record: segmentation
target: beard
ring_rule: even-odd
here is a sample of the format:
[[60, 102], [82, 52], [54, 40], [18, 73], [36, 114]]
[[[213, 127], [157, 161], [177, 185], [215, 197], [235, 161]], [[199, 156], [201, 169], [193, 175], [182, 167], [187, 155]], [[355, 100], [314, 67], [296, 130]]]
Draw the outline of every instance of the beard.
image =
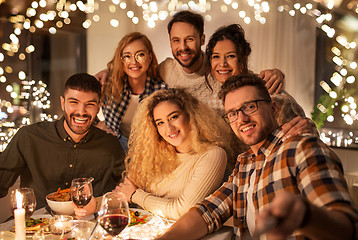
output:
[[[189, 48], [188, 48], [183, 51], [181, 50], [176, 52], [176, 54], [173, 54], [174, 57], [177, 61], [182, 67], [186, 67], [187, 68], [193, 66], [198, 59], [199, 59], [201, 55], [201, 51], [200, 48], [193, 50]], [[190, 52], [193, 56], [188, 63], [182, 63], [178, 56], [184, 52]]]
[[255, 145], [265, 140], [274, 129], [274, 124], [271, 122], [269, 122], [269, 123], [259, 129], [255, 129], [257, 130], [253, 133], [249, 135], [242, 135], [240, 129], [236, 134], [239, 139], [246, 144], [246, 145], [251, 146]]
[[[73, 113], [69, 115], [65, 112], [65, 120], [67, 124], [67, 125], [72, 132], [79, 135], [84, 134], [88, 131], [92, 124], [93, 124], [94, 120], [91, 115], [85, 114], [82, 115]], [[80, 126], [73, 124], [71, 120], [73, 117], [77, 117], [88, 118], [88, 120], [85, 125], [81, 126]]]

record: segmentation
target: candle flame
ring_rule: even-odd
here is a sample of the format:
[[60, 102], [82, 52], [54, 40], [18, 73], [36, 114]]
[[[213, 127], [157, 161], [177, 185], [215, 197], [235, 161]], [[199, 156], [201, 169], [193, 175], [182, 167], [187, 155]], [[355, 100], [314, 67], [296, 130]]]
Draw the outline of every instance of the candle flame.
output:
[[17, 209], [21, 209], [22, 207], [22, 202], [23, 198], [22, 200], [22, 195], [17, 189], [16, 191], [16, 195], [17, 205]]

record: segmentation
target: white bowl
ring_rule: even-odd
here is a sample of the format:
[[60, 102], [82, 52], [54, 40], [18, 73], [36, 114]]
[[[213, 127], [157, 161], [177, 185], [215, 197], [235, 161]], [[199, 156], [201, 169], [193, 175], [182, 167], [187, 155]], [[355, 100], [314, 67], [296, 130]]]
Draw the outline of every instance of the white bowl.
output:
[[54, 194], [55, 193], [51, 193], [46, 196], [47, 205], [48, 204], [52, 211], [59, 215], [74, 215], [74, 209], [72, 205], [72, 201], [62, 201], [64, 202], [59, 201], [49, 200], [47, 197]]

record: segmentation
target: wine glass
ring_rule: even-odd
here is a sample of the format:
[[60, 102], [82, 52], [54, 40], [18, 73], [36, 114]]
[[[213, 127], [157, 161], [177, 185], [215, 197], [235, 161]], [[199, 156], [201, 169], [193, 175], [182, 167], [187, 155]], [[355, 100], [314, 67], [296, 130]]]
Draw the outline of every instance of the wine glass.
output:
[[109, 192], [103, 196], [101, 205], [98, 213], [99, 217], [98, 216], [98, 221], [101, 227], [111, 236], [115, 239], [123, 239], [118, 236], [122, 231], [129, 223], [130, 215], [129, 207], [124, 195], [121, 193], [117, 193]]
[[[21, 208], [25, 209], [25, 218], [28, 219], [32, 216], [33, 213], [36, 208], [36, 198], [33, 189], [29, 188], [18, 188], [20, 189], [16, 189], [11, 192], [11, 203], [10, 208], [13, 214], [15, 209]], [[20, 195], [22, 199], [17, 199]], [[19, 207], [18, 205], [21, 201], [21, 205]], [[18, 193], [18, 194], [15, 193], [19, 192]]]
[[86, 206], [91, 200], [93, 194], [92, 183], [86, 178], [77, 178], [72, 180], [71, 187], [71, 198], [74, 203], [78, 208], [82, 208]]

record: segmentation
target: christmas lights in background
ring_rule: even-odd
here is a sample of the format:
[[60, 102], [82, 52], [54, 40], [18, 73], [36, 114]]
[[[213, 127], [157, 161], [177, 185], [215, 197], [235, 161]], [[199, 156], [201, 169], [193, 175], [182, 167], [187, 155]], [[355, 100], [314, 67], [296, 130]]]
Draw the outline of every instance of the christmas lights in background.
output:
[[[257, 21], [264, 25], [267, 21], [269, 11], [278, 11], [284, 14], [288, 14], [293, 17], [301, 14], [305, 14], [315, 18], [317, 22], [317, 27], [327, 34], [327, 37], [334, 39], [336, 43], [331, 47], [332, 61], [336, 66], [336, 72], [328, 79], [322, 80], [320, 85], [327, 93], [319, 103], [313, 117], [320, 128], [326, 120], [330, 122], [335, 121], [333, 111], [338, 108], [342, 112], [341, 116], [348, 125], [353, 124], [358, 118], [356, 110], [357, 104], [350, 86], [355, 83], [357, 64], [352, 57], [352, 53], [356, 47], [356, 42], [343, 34], [332, 26], [333, 12], [337, 4], [332, 1], [323, 2], [318, 4], [314, 1], [283, 1], [275, 10], [271, 7], [269, 1], [255, 0], [198, 0], [198, 2], [191, 1], [165, 0], [161, 3], [149, 0], [135, 0], [135, 4], [127, 4], [125, 0], [112, 0], [107, 10], [111, 13], [125, 14], [135, 25], [144, 20], [149, 28], [154, 28], [157, 21], [163, 21], [179, 10], [191, 10], [202, 14], [207, 22], [211, 21], [211, 11], [218, 11], [218, 8], [212, 9], [213, 4], [220, 5], [220, 11], [224, 14], [229, 11], [236, 11], [247, 25], [252, 21]], [[25, 69], [15, 72], [12, 67], [3, 65], [5, 58], [18, 58], [25, 62], [29, 55], [36, 51], [35, 47], [30, 43], [21, 43], [19, 36], [25, 31], [34, 33], [39, 29], [47, 28], [50, 34], [56, 34], [58, 30], [72, 24], [71, 17], [72, 13], [79, 11], [86, 13], [88, 18], [81, 24], [84, 29], [90, 28], [93, 23], [101, 21], [101, 16], [95, 13], [101, 6], [101, 2], [111, 0], [93, 0], [71, 2], [64, 0], [34, 0], [27, 9], [25, 15], [20, 14], [16, 8], [11, 9], [12, 16], [7, 19], [13, 26], [13, 32], [7, 37], [8, 41], [0, 44], [5, 54], [0, 53], [0, 86], [10, 86], [8, 92], [13, 102], [0, 100], [0, 123], [10, 126], [15, 123], [6, 122], [7, 116], [14, 112], [14, 106], [20, 101], [28, 101], [28, 105], [22, 106], [21, 112], [31, 111], [35, 107], [43, 110], [40, 116], [42, 121], [51, 121], [55, 118], [45, 113], [50, 107], [49, 94], [43, 82], [39, 79], [29, 80]], [[7, 83], [6, 75], [17, 74], [22, 86]], [[358, 13], [357, 3], [349, 2], [346, 7]], [[119, 20], [114, 18], [108, 23], [115, 28], [119, 26]], [[25, 113], [21, 124], [27, 125], [31, 122]], [[21, 44], [25, 44], [25, 52], [19, 52]], [[244, 5], [253, 11], [242, 11]], [[329, 82], [333, 83], [335, 87], [331, 88]], [[20, 86], [20, 92], [17, 91]]]
[[[343, 121], [349, 126], [353, 125], [358, 119], [356, 98], [355, 100], [357, 86], [356, 77], [358, 73], [357, 64], [355, 57], [356, 42], [354, 40], [355, 34], [350, 34], [350, 38], [344, 34], [337, 32], [337, 30], [329, 26], [325, 23], [320, 22], [324, 19], [318, 18], [322, 31], [326, 33], [328, 37], [332, 39], [332, 44], [330, 51], [331, 63], [335, 65], [335, 70], [329, 79], [321, 80], [320, 85], [326, 94], [322, 95], [313, 113], [313, 120], [317, 122], [318, 127], [322, 127], [326, 121], [329, 123], [335, 122], [337, 117], [342, 118]], [[328, 15], [329, 19], [333, 19], [331, 15]]]
[[320, 136], [321, 140], [329, 146], [336, 147], [354, 148], [358, 148], [358, 131], [350, 131], [341, 129], [341, 130], [334, 128], [322, 128], [320, 132]]

